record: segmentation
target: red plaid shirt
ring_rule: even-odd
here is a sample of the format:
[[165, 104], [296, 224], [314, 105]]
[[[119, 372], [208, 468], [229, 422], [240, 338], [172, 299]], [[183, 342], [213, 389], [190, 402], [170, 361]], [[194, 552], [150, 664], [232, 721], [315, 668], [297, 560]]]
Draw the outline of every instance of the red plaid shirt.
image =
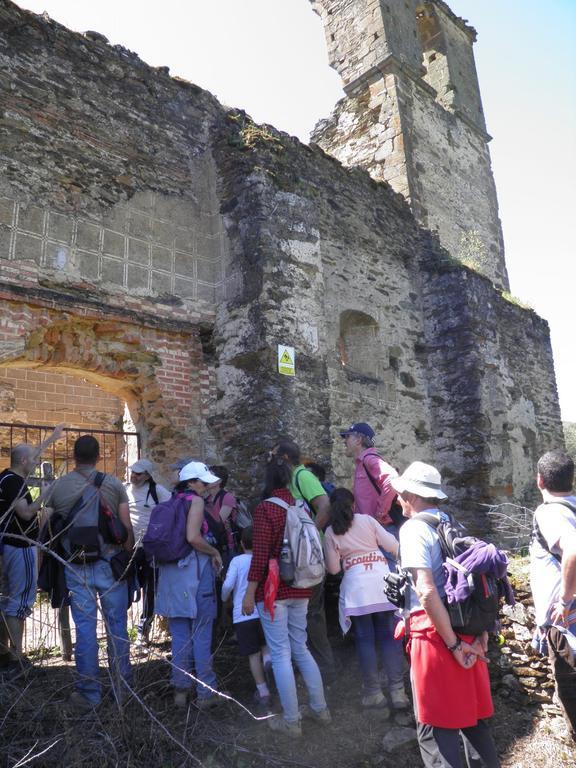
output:
[[[268, 571], [268, 560], [279, 558], [283, 540], [286, 520], [286, 512], [281, 506], [263, 500], [256, 508], [253, 515], [253, 542], [252, 561], [247, 580], [258, 582], [255, 598], [257, 603], [264, 600], [264, 587]], [[311, 597], [312, 590], [292, 588], [280, 581], [276, 600], [298, 598], [307, 599]], [[275, 490], [271, 495], [286, 501], [290, 505], [294, 504], [294, 499], [287, 487]]]

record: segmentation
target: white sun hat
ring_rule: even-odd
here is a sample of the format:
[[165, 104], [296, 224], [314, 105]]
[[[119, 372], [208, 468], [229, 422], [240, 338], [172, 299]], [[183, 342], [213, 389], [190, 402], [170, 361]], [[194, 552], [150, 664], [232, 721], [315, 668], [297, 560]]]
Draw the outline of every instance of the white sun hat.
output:
[[432, 498], [443, 500], [448, 498], [442, 489], [440, 472], [434, 466], [419, 461], [415, 461], [409, 465], [402, 475], [391, 480], [391, 486], [400, 494], [406, 492], [415, 494], [423, 498]]
[[210, 471], [206, 464], [201, 462], [193, 461], [187, 464], [180, 470], [179, 479], [181, 482], [186, 480], [197, 479], [208, 484], [220, 482], [220, 478], [212, 473]]

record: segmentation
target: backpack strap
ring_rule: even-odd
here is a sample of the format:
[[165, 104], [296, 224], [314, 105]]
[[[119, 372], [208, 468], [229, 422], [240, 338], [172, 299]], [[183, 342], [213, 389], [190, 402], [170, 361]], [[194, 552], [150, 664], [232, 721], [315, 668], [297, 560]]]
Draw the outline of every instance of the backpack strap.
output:
[[277, 497], [271, 497], [266, 499], [265, 500], [265, 501], [276, 505], [281, 507], [282, 508], [286, 511], [290, 508], [289, 504], [283, 500]]
[[[547, 542], [541, 531], [534, 513], [533, 524], [533, 537], [541, 546], [547, 552], [559, 562], [562, 560], [561, 555], [556, 554], [551, 552]], [[560, 498], [554, 501], [550, 500], [543, 501], [543, 505], [556, 504], [566, 507], [574, 514], [576, 514], [576, 506], [564, 499]]]
[[148, 501], [148, 498], [151, 496], [153, 500], [156, 505], [159, 503], [159, 499], [157, 491], [156, 482], [151, 478], [148, 483], [148, 489], [145, 501], [145, 505]]
[[302, 497], [303, 500], [311, 507], [311, 500], [307, 499], [302, 490], [298, 479], [300, 474], [304, 471], [311, 471], [304, 468], [302, 468], [294, 475], [294, 482], [298, 491]]
[[[382, 495], [382, 490], [374, 477], [370, 472], [363, 458], [362, 464], [367, 476], [378, 495]], [[365, 458], [368, 456], [374, 456], [381, 459], [378, 453], [368, 453], [363, 457]]]
[[416, 519], [421, 521], [428, 525], [437, 534], [444, 560], [450, 558], [450, 553], [447, 548], [443, 537], [438, 533], [438, 529], [442, 521], [439, 517], [431, 513], [423, 512], [417, 515]]

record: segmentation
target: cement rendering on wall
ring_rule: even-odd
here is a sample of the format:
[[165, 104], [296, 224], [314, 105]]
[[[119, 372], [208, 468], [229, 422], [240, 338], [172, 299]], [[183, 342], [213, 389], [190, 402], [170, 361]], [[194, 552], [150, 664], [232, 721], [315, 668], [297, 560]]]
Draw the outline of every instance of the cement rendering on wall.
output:
[[[339, 105], [336, 122], [323, 133], [346, 162], [357, 155], [378, 181], [361, 169], [349, 169], [316, 146], [309, 147], [220, 104], [203, 90], [144, 64], [135, 55], [90, 33], [82, 36], [6, 2], [0, 8], [3, 120], [0, 126], [2, 180], [0, 361], [3, 365], [78, 372], [127, 401], [148, 453], [164, 467], [177, 455], [192, 455], [229, 465], [233, 486], [247, 496], [257, 496], [268, 449], [282, 436], [296, 438], [307, 456], [326, 464], [339, 484], [350, 484], [351, 468], [337, 431], [358, 419], [372, 422], [385, 458], [400, 469], [416, 458], [436, 463], [446, 478], [452, 502], [479, 531], [490, 526], [483, 504], [530, 498], [537, 453], [563, 443], [547, 324], [531, 312], [510, 304], [501, 294], [505, 271], [487, 150], [479, 131], [435, 101], [430, 87], [414, 71], [419, 45], [405, 40], [405, 23], [417, 28], [416, 3], [398, 3], [384, 38], [394, 60], [391, 71], [372, 73], [358, 93]], [[453, 258], [462, 233], [487, 256], [478, 273]], [[277, 370], [277, 344], [296, 348], [296, 376], [281, 376]], [[342, 12], [349, 23], [355, 2], [333, 1], [334, 24]], [[420, 226], [424, 218], [454, 249], [451, 257], [436, 237]], [[380, 13], [384, 4], [365, 1], [361, 7]], [[352, 60], [348, 77], [359, 79]]]

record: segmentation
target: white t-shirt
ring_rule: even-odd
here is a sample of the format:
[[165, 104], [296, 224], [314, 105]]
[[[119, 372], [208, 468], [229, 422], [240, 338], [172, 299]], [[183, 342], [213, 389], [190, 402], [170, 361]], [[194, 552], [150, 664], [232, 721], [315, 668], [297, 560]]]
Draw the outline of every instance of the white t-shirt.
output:
[[233, 592], [233, 624], [258, 618], [258, 614], [256, 608], [252, 614], [246, 616], [242, 614], [242, 602], [247, 589], [248, 581], [248, 574], [252, 559], [252, 554], [242, 554], [233, 558], [229, 565], [225, 580], [222, 587], [222, 601], [227, 600]]
[[[149, 485], [147, 481], [141, 486], [135, 486], [130, 483], [126, 485], [126, 491], [128, 496], [130, 516], [134, 532], [136, 547], [140, 544], [143, 537], [146, 532], [149, 522], [151, 513], [156, 504], [152, 496], [149, 492]], [[155, 484], [159, 503], [169, 500], [171, 498], [171, 494], [166, 488], [159, 484]]]
[[[549, 624], [550, 612], [553, 606], [558, 602], [561, 583], [561, 563], [536, 540], [531, 543], [530, 550], [530, 579], [535, 608], [535, 616], [537, 625], [541, 627]], [[543, 497], [545, 502], [553, 502], [540, 505], [535, 512], [535, 519], [542, 534], [551, 552], [555, 554], [561, 554], [558, 544], [562, 537], [576, 537], [576, 513], [561, 504], [553, 503], [557, 498], [543, 490]], [[561, 498], [576, 506], [576, 496], [569, 495]]]
[[[402, 568], [413, 569], [429, 568], [432, 572], [434, 582], [441, 598], [446, 594], [444, 586], [446, 578], [443, 568], [443, 557], [438, 535], [432, 527], [422, 520], [418, 520], [418, 513], [405, 522], [399, 531], [400, 545], [400, 560]], [[410, 611], [421, 610], [421, 605], [413, 587], [410, 586]], [[434, 508], [423, 511], [437, 515], [443, 514], [440, 510]]]

